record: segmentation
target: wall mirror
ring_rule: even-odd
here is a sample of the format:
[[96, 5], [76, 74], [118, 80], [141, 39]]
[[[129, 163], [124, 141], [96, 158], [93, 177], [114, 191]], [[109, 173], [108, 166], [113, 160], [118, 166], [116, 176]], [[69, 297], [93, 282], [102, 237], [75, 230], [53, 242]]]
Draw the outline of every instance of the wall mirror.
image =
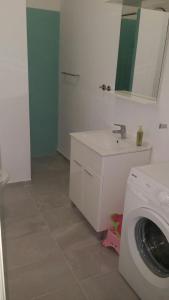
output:
[[123, 0], [123, 5], [121, 21], [121, 27], [118, 58], [116, 78], [115, 90], [120, 93], [144, 98], [150, 101], [155, 101], [157, 100], [161, 76], [164, 57], [167, 41], [169, 18], [169, 0]]

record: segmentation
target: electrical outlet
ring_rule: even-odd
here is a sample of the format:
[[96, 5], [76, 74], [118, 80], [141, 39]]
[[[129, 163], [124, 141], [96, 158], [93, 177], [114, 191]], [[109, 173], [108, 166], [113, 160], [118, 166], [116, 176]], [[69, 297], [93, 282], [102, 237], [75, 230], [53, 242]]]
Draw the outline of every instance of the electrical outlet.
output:
[[159, 129], [167, 129], [168, 127], [169, 126], [165, 123], [160, 123], [159, 125]]

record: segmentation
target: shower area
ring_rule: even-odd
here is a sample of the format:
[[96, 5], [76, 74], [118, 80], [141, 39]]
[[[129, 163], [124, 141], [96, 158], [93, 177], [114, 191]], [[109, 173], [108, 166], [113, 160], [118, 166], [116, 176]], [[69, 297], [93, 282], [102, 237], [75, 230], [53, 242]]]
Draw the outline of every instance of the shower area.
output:
[[48, 9], [43, 9], [31, 7], [27, 7], [27, 30], [28, 52], [29, 85], [29, 99], [30, 121], [31, 147], [31, 157], [41, 157], [55, 154], [57, 149], [58, 121], [59, 84], [59, 48], [60, 12]]

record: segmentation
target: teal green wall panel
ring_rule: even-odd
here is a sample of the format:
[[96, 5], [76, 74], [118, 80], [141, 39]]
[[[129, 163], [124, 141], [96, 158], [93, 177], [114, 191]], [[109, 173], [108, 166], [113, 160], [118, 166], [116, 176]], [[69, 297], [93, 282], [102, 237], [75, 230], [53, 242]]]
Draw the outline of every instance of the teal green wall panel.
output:
[[29, 77], [30, 108], [30, 120], [31, 142], [31, 149], [32, 157], [44, 156], [54, 154], [57, 148], [57, 136], [58, 116], [59, 82], [59, 36], [60, 14], [59, 12], [28, 8], [27, 11], [27, 21], [28, 43], [28, 55]]
[[132, 87], [133, 80], [133, 76], [132, 72], [134, 72], [133, 64], [135, 64], [135, 60], [133, 57], [135, 58], [136, 46], [136, 36], [138, 24], [137, 20], [126, 19], [122, 19], [121, 24], [120, 42], [119, 47], [118, 63], [117, 67], [116, 84], [115, 89], [118, 90], [122, 90], [131, 91]]
[[[141, 7], [139, 10], [138, 8], [136, 23], [135, 38], [133, 53], [133, 55], [131, 65], [131, 72], [130, 83], [129, 90], [132, 91], [134, 76], [135, 65], [136, 59], [137, 50], [138, 42], [139, 31], [140, 21], [141, 11]], [[139, 2], [138, 0], [138, 4], [139, 6]]]

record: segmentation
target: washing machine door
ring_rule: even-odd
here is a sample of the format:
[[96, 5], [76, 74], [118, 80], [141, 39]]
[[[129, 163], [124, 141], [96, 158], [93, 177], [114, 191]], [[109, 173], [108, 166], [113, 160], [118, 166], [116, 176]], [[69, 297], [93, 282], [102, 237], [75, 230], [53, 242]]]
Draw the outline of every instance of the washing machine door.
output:
[[169, 224], [162, 217], [152, 210], [148, 208], [139, 208], [128, 215], [126, 221], [126, 230], [128, 245], [132, 257], [138, 269], [142, 274], [149, 281], [156, 286], [165, 287], [169, 286]]

